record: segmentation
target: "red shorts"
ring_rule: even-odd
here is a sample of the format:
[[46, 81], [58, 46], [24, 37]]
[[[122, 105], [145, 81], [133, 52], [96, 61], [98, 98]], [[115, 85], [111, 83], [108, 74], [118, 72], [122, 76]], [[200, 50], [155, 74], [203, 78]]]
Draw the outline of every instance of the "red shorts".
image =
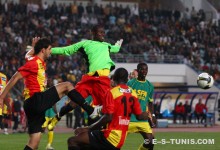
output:
[[83, 75], [81, 81], [76, 84], [75, 89], [85, 98], [86, 98], [90, 95], [92, 96], [93, 100], [93, 104], [96, 105], [102, 105], [102, 101], [105, 100], [105, 95], [106, 91], [110, 88], [110, 78], [106, 76], [95, 76]]

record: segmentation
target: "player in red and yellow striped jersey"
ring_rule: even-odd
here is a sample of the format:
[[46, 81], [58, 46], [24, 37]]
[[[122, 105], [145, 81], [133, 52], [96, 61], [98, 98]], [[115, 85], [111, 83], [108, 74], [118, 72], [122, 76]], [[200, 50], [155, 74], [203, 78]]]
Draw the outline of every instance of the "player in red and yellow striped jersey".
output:
[[[29, 140], [27, 145], [25, 146], [24, 150], [30, 150], [37, 149], [40, 142], [41, 136], [42, 131], [43, 133], [42, 125], [45, 120], [45, 114], [46, 110], [50, 108], [58, 101], [64, 96], [67, 95], [73, 101], [77, 98], [74, 93], [74, 86], [69, 82], [63, 82], [56, 85], [46, 90], [46, 76], [45, 72], [46, 66], [46, 60], [50, 57], [51, 53], [51, 42], [46, 38], [34, 38], [32, 42], [32, 47], [34, 47], [32, 50], [28, 51], [25, 57], [27, 58], [27, 62], [22, 66], [17, 71], [8, 82], [2, 93], [0, 95], [0, 107], [3, 107], [3, 101], [10, 90], [20, 79], [24, 79], [24, 86], [25, 84], [24, 93], [23, 92], [25, 99], [24, 104], [24, 108], [27, 119], [28, 125]], [[90, 106], [87, 107], [93, 110], [95, 109]]]
[[[0, 72], [0, 93], [2, 93], [2, 92], [5, 87], [7, 83], [7, 77], [4, 73]], [[2, 123], [3, 119], [3, 111], [6, 107], [7, 108], [6, 104], [5, 103], [5, 99], [4, 102], [4, 106], [2, 110], [2, 107], [0, 107], [0, 128], [4, 128], [3, 125], [3, 121]], [[7, 132], [4, 133], [7, 134]]]
[[[105, 149], [106, 150], [119, 150], [123, 145], [127, 135], [128, 126], [130, 121], [130, 117], [131, 113], [135, 113], [139, 120], [148, 119], [148, 112], [142, 112], [137, 97], [136, 92], [126, 85], [128, 78], [128, 71], [123, 68], [118, 68], [113, 75], [113, 79], [116, 84], [115, 87], [107, 91], [105, 100], [103, 100], [103, 107], [102, 111], [103, 115], [98, 121], [88, 127], [81, 128], [75, 129], [75, 136], [68, 138], [68, 149], [73, 150], [78, 148], [82, 145], [88, 145], [92, 149], [101, 150]], [[107, 127], [101, 130], [97, 130], [102, 126], [106, 126]]]
[[12, 111], [11, 109], [13, 101], [13, 100], [10, 95], [9, 93], [4, 100], [4, 105], [2, 113], [3, 114], [2, 125], [2, 126], [4, 130], [4, 134], [8, 135], [9, 134], [8, 131], [8, 127], [11, 126], [11, 115]]

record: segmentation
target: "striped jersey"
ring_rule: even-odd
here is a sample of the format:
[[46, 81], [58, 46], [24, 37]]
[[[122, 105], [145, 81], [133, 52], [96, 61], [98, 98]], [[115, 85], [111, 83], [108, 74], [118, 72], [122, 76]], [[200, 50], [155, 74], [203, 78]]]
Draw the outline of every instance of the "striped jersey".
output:
[[37, 56], [35, 56], [27, 59], [27, 61], [23, 66], [18, 69], [19, 72], [19, 74], [20, 72], [24, 79], [24, 85], [25, 85], [23, 93], [25, 100], [32, 96], [33, 94], [37, 92], [41, 92], [45, 90], [46, 89], [47, 81], [45, 70], [46, 70], [46, 63]]
[[[6, 86], [6, 85], [8, 81], [7, 80], [7, 76], [4, 74], [0, 72], [0, 94]], [[7, 107], [4, 103], [4, 108], [3, 106], [4, 110], [2, 112], [2, 108], [0, 106], [0, 115], [2, 115], [7, 109]]]
[[5, 87], [7, 83], [7, 76], [4, 74], [0, 72], [0, 94], [2, 92]]
[[111, 122], [107, 124], [107, 128], [102, 130], [107, 140], [114, 146], [118, 148], [122, 147], [126, 138], [131, 113], [138, 115], [142, 113], [139, 102], [138, 101], [136, 93], [129, 87], [126, 85], [121, 84], [107, 91], [106, 95], [106, 99], [103, 103], [103, 107], [102, 112], [104, 114], [113, 114], [112, 118], [113, 117]]
[[[129, 80], [127, 84], [129, 86], [135, 91], [136, 91], [138, 99], [139, 99], [139, 102], [141, 106], [142, 111], [147, 111], [147, 106], [149, 102], [153, 102], [153, 98], [154, 88], [153, 84], [151, 83], [147, 80], [143, 81], [139, 81], [138, 79], [134, 78], [130, 80]], [[138, 121], [133, 113], [131, 116], [131, 122], [139, 122], [139, 119]], [[140, 122], [147, 122], [147, 120], [140, 120]]]

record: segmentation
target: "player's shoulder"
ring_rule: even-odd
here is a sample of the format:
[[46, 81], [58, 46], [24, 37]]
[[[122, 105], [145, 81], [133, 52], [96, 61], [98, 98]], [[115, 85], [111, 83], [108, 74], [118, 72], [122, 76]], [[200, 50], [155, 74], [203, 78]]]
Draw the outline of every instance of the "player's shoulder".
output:
[[154, 87], [153, 83], [148, 80], [146, 80], [147, 84], [148, 84], [153, 87]]
[[133, 83], [137, 81], [137, 79], [135, 78], [128, 80], [127, 85], [131, 85]]
[[0, 73], [0, 77], [6, 77], [6, 74], [5, 74], [1, 72]]
[[26, 59], [26, 64], [25, 62], [26, 67], [28, 65], [36, 66], [39, 62], [43, 62], [39, 57], [35, 56], [31, 57], [30, 57]]
[[27, 63], [28, 62], [32, 62], [37, 60], [37, 57], [35, 56], [31, 56], [29, 57], [28, 57], [25, 59]]
[[110, 43], [106, 42], [103, 41], [102, 44], [111, 45]]

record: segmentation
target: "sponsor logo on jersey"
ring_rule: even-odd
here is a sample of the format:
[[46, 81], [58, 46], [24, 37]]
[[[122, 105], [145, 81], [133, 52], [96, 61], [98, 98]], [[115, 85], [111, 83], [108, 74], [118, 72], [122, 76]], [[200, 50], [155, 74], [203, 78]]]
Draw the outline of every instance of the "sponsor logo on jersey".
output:
[[122, 116], [119, 116], [119, 124], [122, 125], [128, 125], [130, 121], [131, 120], [126, 119], [122, 119]]
[[119, 91], [122, 93], [131, 93], [131, 89], [128, 88], [128, 89], [119, 88]]

